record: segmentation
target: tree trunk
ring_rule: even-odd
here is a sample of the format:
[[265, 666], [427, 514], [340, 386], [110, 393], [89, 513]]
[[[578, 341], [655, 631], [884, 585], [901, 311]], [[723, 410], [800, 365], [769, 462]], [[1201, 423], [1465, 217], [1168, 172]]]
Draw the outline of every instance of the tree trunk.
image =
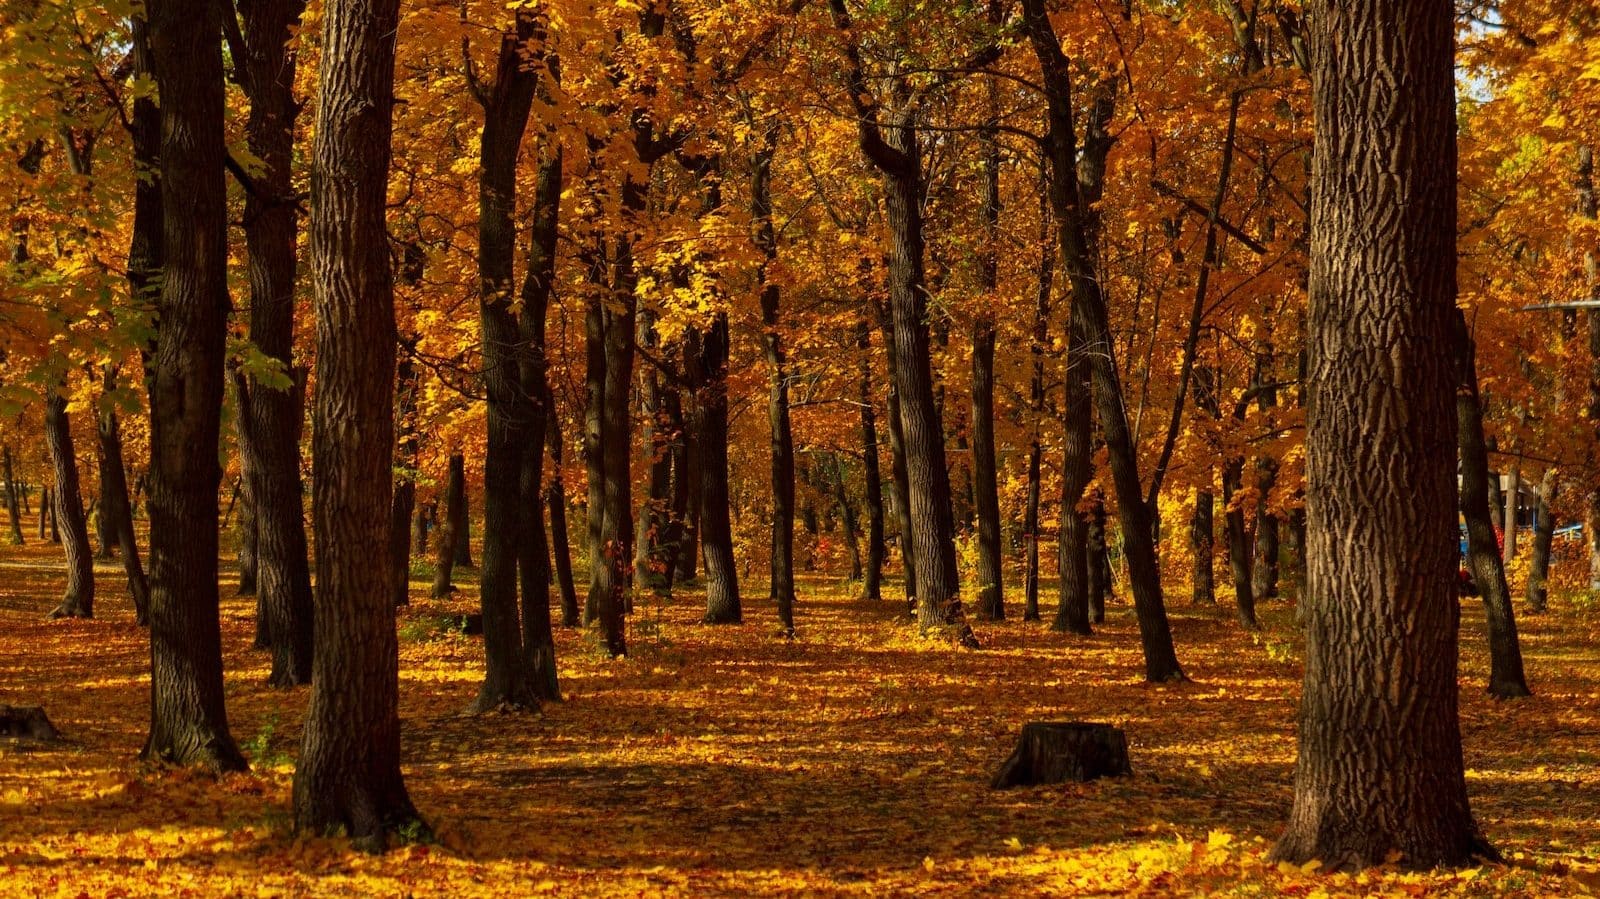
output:
[[[132, 507], [129, 499], [119, 418], [109, 406], [101, 406], [97, 423], [97, 434], [102, 462], [102, 514], [108, 519], [120, 551], [137, 620], [142, 625], [148, 622], [149, 587], [141, 561], [134, 528]], [[108, 367], [105, 374], [105, 389], [115, 390], [116, 373], [114, 368]]]
[[13, 469], [13, 459], [10, 444], [5, 444], [3, 450], [3, 469], [5, 481], [6, 502], [12, 534], [12, 544], [20, 546], [25, 544], [21, 523], [21, 514], [19, 508], [19, 486], [15, 479]]
[[258, 350], [279, 366], [287, 384], [242, 383], [241, 447], [253, 525], [251, 582], [266, 613], [273, 660], [269, 683], [275, 686], [306, 684], [312, 675], [313, 605], [304, 516], [299, 445], [303, 429], [303, 373], [296, 370], [293, 359], [298, 227], [293, 175], [295, 122], [300, 106], [293, 92], [297, 57], [292, 43], [304, 6], [304, 0], [257, 0], [240, 6], [247, 45], [242, 68], [251, 111], [245, 127], [249, 148], [261, 163], [256, 191], [247, 192], [243, 217], [251, 277], [250, 338]]
[[[1252, 570], [1252, 592], [1254, 600], [1263, 601], [1278, 596], [1279, 562], [1279, 521], [1270, 511], [1269, 496], [1275, 487], [1278, 467], [1276, 459], [1264, 455], [1256, 457], [1256, 473], [1257, 503], [1255, 513], [1255, 539]], [[1271, 409], [1277, 405], [1277, 391], [1272, 385], [1274, 375], [1272, 371], [1273, 349], [1271, 344], [1263, 341], [1258, 349], [1255, 379], [1258, 409], [1268, 416], [1267, 423], [1271, 426]]]
[[58, 389], [47, 396], [45, 419], [45, 434], [53, 466], [55, 486], [53, 493], [55, 519], [63, 523], [67, 583], [63, 600], [48, 615], [52, 618], [71, 617], [92, 618], [95, 589], [93, 571], [93, 552], [81, 497], [75, 450], [67, 409], [67, 400]]
[[[762, 254], [760, 302], [764, 332], [763, 347], [770, 374], [768, 417], [770, 441], [770, 479], [773, 501], [770, 574], [771, 596], [778, 609], [784, 633], [794, 635], [793, 608], [795, 600], [794, 559], [795, 457], [790, 415], [787, 360], [779, 329], [780, 286], [767, 276], [778, 255], [777, 235], [772, 221], [771, 170], [779, 129], [768, 127], [763, 144], [751, 161], [751, 214], [755, 230], [755, 241]], [[859, 557], [855, 563], [856, 577], [860, 575]], [[857, 552], [852, 537], [851, 552]]]
[[[978, 553], [976, 569], [977, 593], [976, 610], [978, 617], [989, 620], [1004, 620], [1001, 533], [994, 426], [994, 403], [996, 324], [994, 315], [984, 312], [975, 316], [972, 327], [971, 409], [973, 509], [976, 517]], [[987, 126], [980, 134], [983, 162], [983, 193], [981, 219], [985, 245], [979, 260], [979, 288], [985, 295], [985, 304], [997, 293], [999, 280], [1000, 216], [1000, 150], [997, 130]], [[987, 81], [990, 116], [999, 116], [998, 81], [992, 75]]]
[[1455, 472], [1456, 433], [1454, 335], [1456, 255], [1454, 9], [1444, 0], [1407, 4], [1314, 0], [1306, 16], [1311, 34], [1315, 144], [1310, 204], [1318, 211], [1312, 228], [1306, 453], [1309, 566], [1306, 618], [1307, 641], [1294, 807], [1273, 857], [1297, 865], [1317, 858], [1327, 870], [1381, 864], [1395, 853], [1411, 867], [1457, 866], [1488, 850], [1476, 833], [1467, 798], [1458, 719]]
[[1126, 415], [1104, 295], [1097, 267], [1098, 222], [1093, 208], [1103, 187], [1104, 161], [1113, 139], [1108, 133], [1113, 101], [1112, 87], [1103, 86], [1095, 104], [1080, 157], [1071, 98], [1072, 63], [1063, 52], [1045, 10], [1044, 0], [1024, 0], [1024, 25], [1042, 67], [1049, 119], [1050, 195], [1064, 267], [1073, 289], [1072, 322], [1087, 341], [1095, 405], [1106, 443], [1117, 499], [1126, 561], [1139, 625], [1147, 679], [1153, 683], [1186, 679], [1176, 657], [1162, 595], [1150, 508], [1145, 504], [1135, 448]]
[[[485, 676], [471, 710], [479, 712], [500, 708], [536, 708], [540, 702], [531, 692], [532, 680], [526, 668], [519, 601], [519, 559], [533, 540], [525, 507], [526, 470], [536, 463], [528, 458], [536, 417], [535, 405], [524, 384], [522, 331], [513, 304], [517, 229], [515, 225], [517, 164], [539, 77], [529, 63], [537, 13], [531, 10], [517, 10], [514, 29], [501, 34], [493, 79], [479, 88], [485, 117], [480, 142], [478, 260], [483, 374], [487, 397], [487, 440], [484, 458], [484, 512], [480, 598], [484, 635]], [[534, 573], [522, 572], [521, 581], [536, 588]], [[545, 424], [537, 422], [541, 442]]]
[[1510, 562], [1517, 556], [1521, 484], [1521, 469], [1520, 461], [1511, 468], [1508, 476], [1504, 499], [1503, 524], [1504, 543], [1503, 548], [1503, 561]]
[[1556, 469], [1547, 468], [1539, 484], [1534, 523], [1533, 539], [1528, 578], [1526, 584], [1525, 598], [1530, 612], [1541, 613], [1546, 612], [1548, 599], [1548, 577], [1554, 528], [1554, 519], [1550, 507], [1555, 498], [1556, 484]]
[[1090, 584], [1091, 562], [1098, 566], [1098, 558], [1091, 559], [1089, 540], [1089, 521], [1080, 506], [1093, 473], [1092, 409], [1090, 403], [1090, 367], [1087, 342], [1079, 321], [1075, 319], [1069, 326], [1069, 346], [1063, 381], [1063, 411], [1065, 426], [1058, 546], [1059, 584], [1059, 605], [1051, 630], [1091, 635]]
[[[695, 579], [699, 549], [699, 506], [697, 498], [699, 494], [699, 456], [694, 435], [686, 426], [680, 408], [678, 426], [682, 436], [681, 467], [675, 462], [674, 503], [682, 508], [681, 520], [683, 524], [680, 535], [680, 547], [676, 557], [674, 580], [678, 585]], [[678, 495], [680, 490], [682, 494], [681, 500]]]
[[891, 448], [892, 504], [896, 516], [897, 540], [901, 552], [904, 594], [910, 610], [914, 612], [916, 607], [917, 583], [910, 510], [908, 499], [908, 477], [904, 434], [901, 415], [900, 395], [895, 374], [897, 359], [894, 337], [887, 310], [880, 305], [876, 308], [884, 342], [888, 377], [887, 411]]
[[445, 492], [445, 508], [436, 529], [435, 544], [435, 575], [431, 593], [434, 598], [443, 598], [456, 591], [452, 581], [456, 547], [458, 543], [456, 535], [460, 523], [465, 517], [465, 487], [464, 456], [458, 452], [450, 454]]
[[49, 512], [52, 504], [51, 489], [47, 486], [42, 486], [41, 491], [37, 522], [37, 538], [42, 541], [48, 539]]
[[[1459, 506], [1468, 532], [1468, 565], [1484, 603], [1491, 654], [1491, 672], [1487, 691], [1496, 698], [1504, 699], [1531, 695], [1524, 674], [1522, 656], [1503, 563], [1490, 516], [1488, 482], [1488, 458], [1483, 431], [1482, 412], [1473, 341], [1463, 314], [1456, 312], [1454, 337], [1457, 371], [1456, 409], [1460, 466]], [[1513, 474], [1513, 496], [1517, 478]]]
[[[639, 379], [641, 441], [647, 452], [648, 491], [634, 524], [634, 582], [660, 596], [671, 595], [671, 574], [664, 570], [667, 557], [677, 548], [670, 545], [670, 510], [672, 498], [672, 459], [670, 447], [674, 438], [664, 410], [665, 394], [660, 375], [653, 366], [645, 366]], [[652, 351], [659, 347], [652, 311], [644, 308], [638, 316], [637, 339]]]
[[333, 0], [325, 10], [321, 33], [322, 69], [317, 108], [310, 242], [317, 313], [317, 386], [313, 413], [314, 509], [317, 575], [314, 680], [293, 788], [294, 827], [302, 833], [321, 834], [342, 828], [359, 847], [381, 852], [390, 834], [428, 836], [408, 796], [401, 773], [397, 651], [389, 560], [373, 548], [386, 545], [391, 512], [395, 333], [385, 205], [392, 125], [394, 38], [398, 23], [398, 0]]
[[546, 401], [551, 406], [548, 417], [548, 438], [552, 473], [548, 489], [548, 501], [551, 523], [551, 545], [561, 597], [562, 627], [579, 627], [581, 615], [577, 599], [571, 561], [570, 538], [567, 520], [567, 503], [563, 473], [563, 442], [560, 422], [551, 403], [552, 397], [547, 394]]
[[1209, 489], [1200, 489], [1196, 493], [1190, 531], [1190, 544], [1194, 559], [1193, 584], [1193, 601], [1200, 605], [1215, 605], [1214, 578], [1214, 523], [1213, 518], [1214, 496]]
[[1106, 602], [1112, 591], [1112, 574], [1107, 543], [1107, 514], [1103, 500], [1097, 493], [1089, 514], [1087, 541], [1089, 592], [1089, 607], [1093, 624], [1104, 623]]
[[[691, 380], [695, 385], [695, 432], [700, 464], [699, 495], [701, 551], [705, 561], [707, 608], [703, 621], [709, 624], [738, 623], [742, 618], [737, 566], [733, 555], [729, 500], [727, 367], [729, 346], [728, 320], [725, 313], [718, 313], [707, 330], [689, 335], [686, 353]], [[787, 633], [793, 631], [792, 604], [786, 608], [780, 596], [780, 620]]]
[[459, 516], [454, 533], [453, 556], [454, 565], [466, 568], [474, 567], [471, 551], [471, 514], [469, 489], [464, 479], [461, 485], [462, 502], [459, 507]]
[[1225, 509], [1225, 530], [1228, 549], [1228, 558], [1234, 586], [1238, 619], [1241, 625], [1252, 631], [1259, 628], [1255, 610], [1254, 582], [1252, 568], [1252, 545], [1247, 529], [1245, 511], [1236, 498], [1242, 486], [1243, 455], [1228, 460], [1223, 471], [1223, 497]]
[[[416, 334], [402, 343], [406, 351], [397, 362], [397, 384], [396, 427], [399, 432], [396, 466], [389, 529], [389, 555], [393, 585], [393, 600], [396, 607], [410, 605], [411, 549], [416, 488], [415, 479], [418, 463], [417, 396], [419, 386], [415, 363], [410, 356], [416, 345]], [[425, 545], [425, 523], [418, 538], [418, 546]]]
[[1034, 321], [1030, 341], [1032, 368], [1029, 397], [1030, 425], [1029, 460], [1024, 527], [1026, 551], [1024, 581], [1024, 621], [1040, 621], [1039, 601], [1040, 561], [1039, 555], [1040, 505], [1042, 489], [1042, 429], [1046, 416], [1045, 357], [1049, 339], [1049, 322], [1056, 256], [1048, 195], [1048, 176], [1041, 171], [1039, 214], [1040, 220], [1039, 242], [1041, 247]]
[[867, 555], [863, 586], [863, 599], [874, 602], [880, 601], [882, 572], [885, 557], [883, 500], [876, 416], [871, 376], [870, 326], [864, 317], [856, 326], [856, 347], [861, 350], [860, 391], [858, 398], [860, 413], [865, 498], [868, 516]]
[[[636, 301], [632, 248], [628, 238], [616, 238], [609, 268], [616, 273], [608, 286], [597, 269], [604, 260], [596, 259], [591, 265], [591, 277], [601, 280], [588, 299], [586, 314], [586, 410], [584, 450], [589, 477], [588, 510], [590, 585], [584, 611], [585, 624], [596, 626], [610, 656], [626, 654], [626, 640], [622, 624], [628, 592], [629, 544], [631, 536], [631, 432], [629, 393], [631, 389]], [[635, 211], [643, 210], [646, 188], [629, 179], [624, 186], [624, 205]], [[601, 293], [608, 289], [611, 303]]]
[[[258, 626], [263, 633], [270, 633], [270, 626], [265, 608], [265, 597], [258, 594], [258, 533], [256, 517], [255, 481], [253, 453], [246, 449], [249, 442], [247, 431], [241, 427], [248, 417], [240, 413], [236, 422], [241, 471], [237, 503], [239, 514], [236, 529], [236, 561], [239, 570], [236, 596], [257, 596]], [[246, 404], [246, 400], [235, 382], [235, 410], [241, 410]]]
[[247, 766], [229, 732], [224, 702], [217, 568], [220, 417], [223, 404], [227, 293], [225, 150], [225, 99], [218, 5], [200, 0], [155, 0], [146, 7], [161, 117], [161, 201], [165, 224], [158, 329], [150, 366], [150, 536], [151, 730], [141, 757], [181, 765], [199, 765], [218, 770], [241, 770]]

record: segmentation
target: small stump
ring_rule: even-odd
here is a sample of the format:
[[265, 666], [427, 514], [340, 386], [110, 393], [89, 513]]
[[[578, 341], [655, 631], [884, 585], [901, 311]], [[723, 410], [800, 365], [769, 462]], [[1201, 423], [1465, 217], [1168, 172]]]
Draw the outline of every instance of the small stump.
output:
[[995, 789], [1066, 782], [1086, 782], [1102, 777], [1131, 774], [1123, 730], [1105, 724], [1080, 722], [1032, 722], [1024, 725], [1016, 749], [1000, 768], [991, 785]]
[[449, 625], [451, 629], [459, 631], [465, 635], [472, 636], [480, 636], [484, 634], [483, 615], [475, 612], [458, 615], [454, 615], [449, 618]]
[[60, 741], [61, 735], [48, 719], [42, 707], [28, 707], [0, 705], [0, 737], [19, 738], [49, 743]]

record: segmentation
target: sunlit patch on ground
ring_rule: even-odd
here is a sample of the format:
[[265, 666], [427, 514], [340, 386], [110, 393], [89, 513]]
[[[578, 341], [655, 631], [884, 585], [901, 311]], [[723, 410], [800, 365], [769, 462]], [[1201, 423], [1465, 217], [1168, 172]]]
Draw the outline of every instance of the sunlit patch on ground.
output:
[[[218, 782], [189, 772], [149, 769], [134, 761], [147, 726], [147, 643], [120, 594], [114, 569], [102, 569], [99, 621], [43, 622], [59, 587], [56, 547], [29, 547], [0, 557], [0, 703], [41, 704], [73, 743], [35, 752], [0, 746], [0, 891], [9, 894], [504, 894], [509, 890], [579, 895], [921, 894], [1571, 894], [1600, 889], [1600, 657], [1595, 616], [1558, 596], [1551, 615], [1521, 621], [1534, 699], [1498, 704], [1482, 693], [1487, 664], [1479, 605], [1463, 604], [1463, 721], [1469, 786], [1480, 825], [1510, 863], [1462, 872], [1410, 874], [1388, 869], [1335, 875], [1270, 865], [1263, 858], [1290, 806], [1299, 648], [1289, 607], [1265, 606], [1263, 634], [1241, 633], [1229, 612], [1173, 604], [1179, 654], [1195, 683], [1167, 688], [1143, 685], [1132, 612], [1119, 604], [1093, 639], [1066, 637], [1018, 620], [980, 627], [984, 650], [961, 653], [915, 640], [896, 603], [864, 604], [832, 581], [810, 580], [801, 592], [799, 641], [780, 641], [767, 603], [747, 600], [745, 626], [705, 628], [697, 592], [637, 612], [629, 659], [604, 661], [580, 632], [557, 632], [565, 701], [536, 715], [462, 716], [478, 680], [482, 644], [443, 625], [445, 614], [471, 609], [473, 588], [447, 604], [420, 600], [400, 614], [406, 776], [416, 802], [441, 839], [374, 858], [352, 853], [342, 840], [298, 837], [288, 831], [289, 788], [307, 693], [266, 688], [267, 657], [251, 649], [253, 602], [223, 594], [229, 716], [256, 769]], [[1092, 784], [993, 792], [986, 785], [1025, 720], [1106, 720], [1127, 729], [1135, 775]]]

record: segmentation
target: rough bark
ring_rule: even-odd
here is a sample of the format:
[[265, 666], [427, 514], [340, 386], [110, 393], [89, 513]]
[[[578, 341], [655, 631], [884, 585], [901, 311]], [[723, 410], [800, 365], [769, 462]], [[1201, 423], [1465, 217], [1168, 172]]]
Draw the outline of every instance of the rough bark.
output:
[[1491, 671], [1487, 691], [1494, 697], [1504, 699], [1530, 695], [1524, 672], [1519, 640], [1503, 563], [1490, 515], [1488, 483], [1488, 456], [1484, 438], [1481, 401], [1475, 359], [1475, 346], [1463, 315], [1457, 311], [1453, 336], [1457, 371], [1456, 407], [1459, 462], [1459, 505], [1468, 533], [1468, 565], [1485, 607], [1491, 659]]
[[65, 397], [56, 389], [47, 396], [44, 420], [46, 442], [49, 448], [55, 486], [53, 491], [55, 519], [61, 522], [66, 558], [66, 587], [62, 600], [48, 615], [52, 618], [70, 617], [93, 618], [95, 587], [93, 572], [94, 556], [81, 495], [75, 449]]
[[1317, 859], [1328, 869], [1380, 864], [1395, 852], [1407, 866], [1459, 865], [1488, 849], [1478, 838], [1468, 803], [1458, 722], [1455, 473], [1456, 423], [1453, 324], [1456, 289], [1455, 117], [1452, 4], [1439, 0], [1407, 4], [1314, 0], [1310, 10], [1315, 143], [1311, 193], [1315, 210], [1311, 250], [1307, 437], [1308, 587], [1305, 612], [1307, 641], [1294, 807], [1273, 857], [1297, 864]]
[[273, 661], [269, 681], [274, 687], [306, 684], [312, 675], [313, 614], [300, 462], [300, 441], [303, 429], [303, 373], [296, 371], [293, 357], [298, 228], [293, 170], [295, 122], [301, 105], [294, 94], [297, 55], [290, 42], [299, 25], [305, 0], [251, 0], [240, 5], [245, 46], [243, 60], [234, 59], [251, 104], [245, 130], [251, 152], [260, 162], [253, 190], [246, 192], [243, 221], [249, 262], [250, 294], [250, 339], [257, 349], [276, 364], [289, 386], [242, 384], [241, 447], [253, 524], [254, 586], [267, 618]]
[[908, 498], [908, 479], [904, 433], [901, 416], [900, 394], [895, 373], [897, 362], [894, 338], [887, 309], [877, 304], [877, 316], [884, 343], [888, 377], [887, 414], [890, 435], [892, 490], [891, 500], [896, 519], [897, 541], [901, 553], [904, 594], [909, 608], [914, 612], [917, 600], [917, 582], [910, 509]]
[[223, 400], [227, 300], [226, 191], [224, 181], [224, 87], [218, 4], [197, 0], [153, 0], [146, 6], [155, 77], [161, 102], [160, 185], [164, 224], [158, 330], [149, 369], [151, 466], [148, 475], [150, 521], [151, 731], [142, 753], [143, 758], [223, 770], [244, 769], [245, 762], [229, 732], [224, 703], [217, 568], [220, 417]]
[[362, 848], [381, 852], [391, 834], [427, 834], [410, 800], [401, 774], [397, 651], [389, 560], [373, 549], [387, 544], [392, 489], [393, 399], [396, 337], [385, 208], [392, 128], [394, 39], [398, 21], [398, 0], [334, 0], [325, 9], [321, 38], [322, 61], [314, 145], [310, 242], [317, 315], [318, 382], [313, 413], [313, 500], [317, 577], [313, 686], [292, 790], [295, 829], [316, 834], [342, 829]]

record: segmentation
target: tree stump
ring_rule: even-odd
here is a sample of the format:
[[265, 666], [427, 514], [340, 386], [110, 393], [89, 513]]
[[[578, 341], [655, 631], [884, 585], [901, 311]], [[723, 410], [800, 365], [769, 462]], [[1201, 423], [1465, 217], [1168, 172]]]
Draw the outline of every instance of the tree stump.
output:
[[45, 742], [55, 742], [60, 740], [60, 734], [48, 719], [42, 707], [28, 707], [0, 705], [0, 737], [22, 738]]
[[1031, 722], [1024, 725], [1017, 747], [1001, 767], [990, 786], [995, 789], [1057, 783], [1068, 781], [1086, 782], [1102, 777], [1131, 774], [1124, 731], [1106, 724], [1079, 722]]
[[460, 615], [454, 615], [449, 618], [449, 627], [469, 636], [480, 636], [484, 633], [483, 626], [483, 617], [481, 613], [474, 612]]

